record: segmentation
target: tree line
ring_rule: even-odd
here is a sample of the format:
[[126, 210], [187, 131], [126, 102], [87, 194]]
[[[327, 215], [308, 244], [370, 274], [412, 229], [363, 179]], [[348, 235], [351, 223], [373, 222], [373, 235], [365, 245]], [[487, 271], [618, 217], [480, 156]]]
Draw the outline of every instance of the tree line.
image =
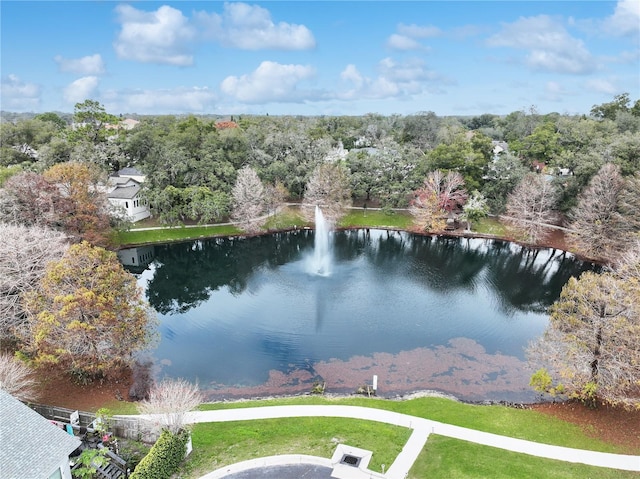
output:
[[[7, 280], [2, 290], [3, 338], [15, 342], [28, 360], [47, 362], [63, 361], [70, 369], [90, 376], [104, 374], [112, 365], [100, 356], [109, 327], [135, 315], [133, 327], [144, 330], [151, 320], [139, 295], [120, 300], [89, 294], [100, 290], [94, 279], [80, 278], [83, 268], [75, 268], [76, 284], [50, 263], [75, 260], [81, 264], [114, 260], [103, 247], [114, 247], [113, 231], [129, 226], [112, 213], [103, 190], [106, 177], [124, 167], [135, 167], [146, 176], [142, 192], [160, 222], [171, 225], [189, 222], [207, 223], [234, 220], [247, 232], [259, 231], [265, 218], [285, 201], [299, 201], [309, 219], [315, 205], [322, 205], [327, 217], [335, 221], [353, 201], [389, 210], [408, 207], [414, 217], [417, 230], [442, 231], [451, 217], [471, 222], [489, 213], [501, 215], [533, 243], [543, 240], [550, 224], [565, 226], [571, 246], [588, 257], [605, 261], [615, 267], [628, 263], [629, 255], [637, 251], [640, 226], [640, 104], [623, 94], [604, 104], [594, 106], [588, 115], [539, 114], [534, 107], [502, 116], [488, 114], [472, 117], [439, 117], [431, 111], [405, 116], [242, 116], [220, 119], [190, 115], [136, 117], [139, 123], [130, 129], [93, 99], [77, 104], [70, 118], [51, 112], [19, 119], [3, 113], [0, 134], [0, 221], [9, 244], [16, 233], [9, 228], [29, 228], [31, 238], [51, 242], [48, 235], [61, 235], [34, 270], [24, 277], [20, 267], [6, 260]], [[55, 295], [65, 283], [84, 290], [80, 298], [61, 303]], [[150, 337], [132, 335], [128, 351], [119, 351], [125, 359], [134, 350], [149, 343]], [[109, 301], [136, 307], [120, 316], [101, 315], [112, 306]], [[65, 347], [57, 349], [44, 344], [46, 336]], [[639, 387], [637, 370], [626, 392]], [[35, 247], [24, 245], [23, 261]], [[590, 289], [608, 287], [594, 279]], [[592, 349], [592, 355], [602, 355], [601, 346]], [[86, 365], [79, 364], [79, 357], [90, 358]], [[123, 279], [122, 288], [134, 287]], [[54, 351], [66, 350], [67, 357]], [[627, 320], [638, 322], [637, 315]]]

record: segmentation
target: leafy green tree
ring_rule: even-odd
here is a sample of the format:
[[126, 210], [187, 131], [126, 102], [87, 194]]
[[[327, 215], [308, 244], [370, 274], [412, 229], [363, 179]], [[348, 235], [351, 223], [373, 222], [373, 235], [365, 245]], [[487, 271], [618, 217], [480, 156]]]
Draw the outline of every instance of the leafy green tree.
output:
[[491, 140], [480, 133], [474, 133], [469, 139], [464, 133], [456, 135], [451, 143], [442, 143], [427, 154], [427, 162], [429, 170], [434, 170], [439, 169], [459, 172], [463, 177], [467, 187], [477, 189], [481, 186], [484, 172], [488, 164], [491, 153]]
[[556, 383], [538, 384], [542, 388], [559, 387], [572, 397], [578, 398], [595, 407], [600, 401], [610, 404], [637, 408], [640, 404], [640, 344], [637, 340], [640, 334], [640, 278], [634, 276], [631, 281], [611, 272], [601, 273], [585, 272], [578, 278], [571, 278], [562, 291], [560, 297], [552, 307], [549, 325], [543, 336], [529, 348], [528, 354], [531, 360], [543, 366]]
[[53, 112], [44, 112], [46, 113], [39, 114], [34, 117], [34, 119], [42, 121], [49, 122], [53, 123], [56, 127], [60, 131], [66, 128], [68, 123], [57, 114]]
[[26, 295], [26, 308], [29, 314], [31, 325], [30, 335], [23, 337], [23, 351], [38, 365], [57, 364], [79, 378], [88, 380], [105, 376], [131, 364], [134, 353], [150, 345], [154, 332], [154, 316], [133, 276], [125, 271], [113, 252], [83, 242], [69, 247], [62, 259], [50, 262], [37, 290]]
[[593, 117], [600, 119], [604, 119], [615, 120], [618, 112], [623, 111], [628, 111], [629, 109], [630, 98], [628, 93], [623, 93], [615, 96], [611, 102], [593, 106], [590, 112]]
[[534, 130], [532, 134], [525, 137], [519, 142], [514, 142], [511, 146], [518, 154], [525, 157], [529, 160], [535, 160], [547, 164], [551, 164], [560, 151], [559, 143], [559, 134], [557, 133], [555, 123], [550, 121], [545, 121], [537, 126]]
[[491, 211], [498, 214], [505, 211], [508, 196], [515, 188], [529, 171], [518, 157], [508, 152], [507, 152], [488, 165], [483, 185], [481, 190], [486, 199]]
[[117, 124], [118, 118], [111, 114], [107, 113], [103, 105], [96, 101], [88, 99], [83, 102], [76, 103], [74, 107], [74, 126], [70, 137], [73, 142], [78, 141], [86, 140], [92, 143], [98, 143], [106, 140], [110, 132], [104, 127], [108, 124]]

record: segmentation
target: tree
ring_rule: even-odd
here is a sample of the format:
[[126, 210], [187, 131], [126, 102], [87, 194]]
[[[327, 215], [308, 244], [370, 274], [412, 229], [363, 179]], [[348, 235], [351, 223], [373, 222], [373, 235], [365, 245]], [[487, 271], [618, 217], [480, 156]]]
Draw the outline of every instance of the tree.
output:
[[42, 175], [32, 172], [23, 172], [12, 176], [5, 182], [4, 187], [0, 192], [0, 221], [11, 224], [28, 226], [35, 225], [49, 226], [56, 229], [60, 226], [60, 220], [58, 212], [63, 210], [63, 200], [58, 189], [46, 180]]
[[552, 209], [556, 203], [557, 191], [553, 184], [540, 174], [530, 173], [525, 176], [514, 190], [508, 197], [506, 212], [508, 222], [521, 231], [534, 243], [544, 238], [548, 231], [548, 224], [552, 222], [555, 216]]
[[[586, 272], [578, 279], [572, 277], [563, 289], [560, 297], [552, 307], [549, 325], [543, 336], [529, 348], [528, 354], [532, 361], [540, 363], [557, 384], [552, 387], [563, 390], [572, 397], [578, 398], [595, 407], [599, 400], [614, 405], [621, 404], [630, 407], [640, 407], [640, 343], [637, 339], [640, 335], [640, 278], [636, 275], [631, 282], [612, 272], [601, 273]], [[548, 388], [552, 385], [548, 382], [539, 386]]]
[[164, 379], [159, 383], [154, 385], [150, 390], [148, 398], [139, 403], [138, 408], [139, 412], [144, 415], [150, 415], [146, 418], [153, 422], [154, 426], [167, 430], [176, 435], [185, 429], [185, 414], [199, 406], [204, 399], [197, 384], [191, 383], [183, 379]]
[[486, 198], [479, 192], [475, 190], [463, 206], [463, 213], [462, 217], [467, 221], [467, 229], [471, 228], [470, 223], [476, 221], [487, 216], [489, 209]]
[[106, 124], [111, 123], [115, 124], [119, 119], [115, 116], [107, 113], [103, 105], [94, 100], [87, 99], [83, 102], [76, 103], [74, 109], [74, 128], [72, 138], [79, 141], [85, 139], [95, 144], [106, 140], [107, 135]]
[[508, 195], [513, 191], [527, 173], [528, 169], [523, 164], [521, 160], [509, 152], [507, 152], [489, 164], [485, 176], [485, 180], [482, 191], [486, 198], [491, 210], [495, 213], [501, 213], [505, 210]]
[[100, 186], [103, 175], [94, 165], [75, 162], [57, 164], [44, 172], [43, 176], [48, 182], [57, 187], [61, 198], [58, 208], [55, 213], [62, 230], [79, 241], [86, 240], [93, 244], [106, 246], [111, 242], [109, 237], [111, 217], [109, 213], [110, 207], [107, 199]]
[[237, 180], [232, 192], [233, 200], [233, 204], [232, 217], [241, 224], [243, 228], [249, 232], [254, 232], [259, 230], [264, 222], [261, 218], [265, 211], [265, 189], [260, 179], [255, 171], [249, 167], [245, 167], [238, 172]]
[[0, 353], [0, 389], [22, 401], [32, 401], [37, 398], [36, 387], [36, 382], [32, 375], [32, 371], [27, 365], [8, 354], [4, 353]]
[[316, 167], [308, 181], [305, 189], [303, 209], [306, 218], [310, 220], [315, 216], [315, 206], [321, 206], [325, 218], [334, 223], [343, 215], [346, 208], [350, 204], [351, 198], [350, 179], [348, 170], [339, 162], [325, 162]]
[[0, 340], [13, 340], [17, 337], [28, 334], [28, 318], [23, 306], [24, 296], [35, 289], [44, 275], [48, 262], [60, 260], [68, 247], [65, 235], [50, 229], [37, 226], [23, 226], [0, 223], [0, 243], [2, 251], [0, 255]]
[[571, 214], [571, 220], [570, 229], [574, 231], [569, 235], [570, 240], [585, 254], [597, 258], [612, 258], [618, 255], [625, 247], [629, 232], [628, 224], [618, 211], [618, 206], [625, 183], [617, 166], [607, 162], [592, 179], [588, 186], [578, 197], [578, 204]]
[[590, 112], [593, 117], [600, 119], [616, 120], [616, 116], [619, 111], [629, 111], [630, 98], [628, 93], [623, 93], [615, 96], [613, 100], [610, 102], [599, 105], [594, 105]]
[[410, 210], [412, 215], [424, 230], [436, 230], [443, 228], [444, 215], [463, 206], [469, 196], [464, 188], [464, 181], [460, 173], [450, 171], [445, 174], [439, 169], [428, 174], [422, 187], [414, 192], [414, 196], [410, 204]]
[[83, 242], [70, 247], [60, 260], [50, 262], [37, 290], [26, 294], [26, 307], [31, 323], [30, 334], [23, 338], [23, 351], [38, 364], [56, 364], [65, 368], [79, 379], [86, 380], [106, 376], [111, 372], [130, 365], [133, 353], [149, 345], [153, 336], [154, 317], [151, 309], [143, 298], [141, 289], [132, 275], [125, 271], [113, 252]]

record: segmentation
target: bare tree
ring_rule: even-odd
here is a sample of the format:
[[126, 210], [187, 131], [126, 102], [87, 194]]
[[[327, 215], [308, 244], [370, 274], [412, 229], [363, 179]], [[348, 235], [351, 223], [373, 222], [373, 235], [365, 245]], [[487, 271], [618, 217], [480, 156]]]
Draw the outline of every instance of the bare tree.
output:
[[561, 390], [594, 406], [600, 401], [636, 408], [640, 406], [640, 344], [637, 339], [640, 334], [640, 288], [637, 275], [630, 281], [610, 272], [599, 274], [587, 272], [578, 279], [572, 278], [564, 288], [558, 301], [552, 306], [550, 321], [545, 334], [528, 349], [530, 360], [540, 363], [562, 385]]
[[316, 205], [321, 207], [325, 217], [334, 224], [343, 215], [345, 210], [349, 205], [351, 201], [351, 194], [349, 172], [340, 162], [326, 162], [316, 167], [308, 181], [305, 189], [303, 211], [306, 218], [310, 220], [314, 217]]
[[[614, 258], [624, 250], [630, 233], [627, 222], [620, 213], [618, 207], [625, 185], [625, 181], [621, 175], [619, 168], [615, 165], [608, 163], [601, 168], [578, 198], [578, 203], [571, 215], [572, 221], [570, 227], [574, 232], [570, 234], [570, 240], [586, 255], [598, 258]], [[635, 199], [636, 204], [640, 200]]]
[[8, 354], [0, 354], [0, 388], [20, 400], [25, 401], [32, 401], [37, 398], [36, 387], [36, 382], [29, 367], [15, 358]]
[[233, 201], [233, 207], [232, 216], [247, 232], [255, 232], [259, 230], [264, 222], [260, 219], [265, 211], [265, 189], [255, 170], [247, 166], [238, 171], [237, 179], [232, 191]]
[[508, 197], [506, 213], [509, 223], [526, 234], [531, 241], [536, 242], [544, 238], [548, 233], [547, 225], [553, 221], [555, 216], [553, 209], [557, 201], [557, 191], [553, 184], [540, 174], [531, 173], [526, 175], [514, 190]]
[[163, 429], [167, 429], [175, 435], [185, 428], [185, 413], [194, 409], [202, 403], [204, 399], [197, 384], [191, 383], [183, 379], [165, 379], [152, 387], [149, 393], [149, 398], [139, 403], [138, 408], [141, 414], [148, 415], [147, 419], [156, 427]]
[[440, 169], [428, 173], [421, 188], [416, 191], [410, 205], [410, 212], [424, 230], [438, 230], [444, 228], [444, 215], [463, 206], [468, 198], [464, 185], [464, 179], [459, 173], [450, 171], [445, 174]]
[[23, 226], [0, 223], [0, 340], [7, 339], [26, 334], [28, 320], [23, 304], [24, 294], [35, 289], [44, 275], [47, 263], [61, 259], [68, 246], [65, 235], [59, 232], [37, 226]]

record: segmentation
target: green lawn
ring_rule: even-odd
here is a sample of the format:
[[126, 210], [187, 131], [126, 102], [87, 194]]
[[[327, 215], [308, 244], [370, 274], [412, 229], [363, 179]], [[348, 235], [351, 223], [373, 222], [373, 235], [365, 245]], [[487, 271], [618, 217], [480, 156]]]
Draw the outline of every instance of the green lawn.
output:
[[[370, 469], [380, 472], [382, 464], [390, 466], [410, 435], [410, 430], [368, 421], [331, 418], [285, 418], [243, 422], [197, 424], [193, 430], [194, 451], [184, 466], [180, 478], [195, 478], [225, 465], [250, 459], [279, 454], [305, 454], [331, 458], [337, 441], [373, 451]], [[534, 411], [497, 406], [470, 405], [443, 398], [423, 398], [399, 401], [355, 397], [341, 398], [327, 398], [320, 396], [305, 396], [293, 398], [208, 404], [200, 406], [204, 411], [245, 407], [298, 404], [331, 404], [376, 407], [494, 433], [556, 445], [609, 452], [625, 452], [613, 445], [586, 436], [577, 426]], [[413, 479], [432, 478], [603, 478], [623, 478], [640, 477], [638, 473], [629, 473], [545, 459], [501, 450], [464, 441], [432, 435], [408, 476]]]
[[518, 479], [585, 479], [589, 478], [608, 479], [624, 479], [639, 478], [639, 473], [601, 468], [535, 457], [436, 435], [430, 435], [422, 454], [418, 458], [409, 474], [409, 479]]
[[303, 454], [331, 458], [337, 444], [342, 443], [372, 451], [373, 455], [369, 465], [369, 469], [381, 471], [381, 464], [390, 465], [408, 440], [411, 433], [410, 429], [369, 421], [339, 418], [296, 418], [294, 419], [272, 419], [223, 423], [198, 424], [194, 426], [192, 436], [194, 449], [183, 469], [184, 477], [196, 478], [219, 467], [249, 459], [280, 454]]
[[133, 229], [129, 231], [118, 233], [118, 242], [123, 245], [128, 245], [157, 243], [187, 240], [218, 236], [232, 236], [242, 234], [242, 231], [236, 227], [231, 225], [217, 225], [215, 226], [179, 227], [166, 228], [155, 230], [148, 230], [142, 231]]

